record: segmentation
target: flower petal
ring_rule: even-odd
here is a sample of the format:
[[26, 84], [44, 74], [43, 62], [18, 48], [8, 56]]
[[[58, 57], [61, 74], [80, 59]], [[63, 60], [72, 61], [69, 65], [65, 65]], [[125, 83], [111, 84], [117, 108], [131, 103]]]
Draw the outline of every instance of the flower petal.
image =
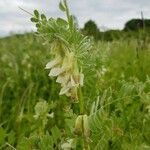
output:
[[72, 86], [76, 86], [77, 84], [76, 85], [75, 81], [71, 75], [71, 84]]
[[62, 87], [64, 88], [61, 88], [59, 95], [61, 95], [66, 94], [69, 90], [70, 88], [66, 86]]
[[62, 83], [63, 85], [67, 83], [69, 80], [69, 75], [67, 74], [63, 75], [58, 76], [56, 82], [58, 83]]
[[61, 62], [61, 58], [59, 57], [56, 58], [48, 63], [46, 65], [45, 69], [50, 69], [57, 65]]
[[49, 74], [49, 76], [54, 76], [54, 77], [59, 75], [64, 71], [62, 69], [57, 67], [58, 68], [52, 68]]

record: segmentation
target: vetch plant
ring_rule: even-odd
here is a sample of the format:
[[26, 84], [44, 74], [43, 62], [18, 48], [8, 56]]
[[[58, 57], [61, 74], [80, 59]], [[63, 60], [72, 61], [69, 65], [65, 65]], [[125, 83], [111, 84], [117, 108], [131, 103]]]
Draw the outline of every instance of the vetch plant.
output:
[[34, 11], [34, 17], [31, 18], [31, 22], [32, 21], [36, 23], [37, 31], [37, 33], [41, 35], [45, 39], [47, 43], [50, 43], [51, 48], [51, 52], [50, 52], [53, 58], [46, 66], [45, 68], [50, 70], [49, 76], [52, 77], [57, 77], [57, 78], [56, 82], [60, 83], [62, 88], [61, 89], [59, 94], [61, 95], [65, 94], [73, 99], [78, 100], [77, 89], [78, 91], [79, 86], [83, 86], [83, 82], [84, 76], [82, 72], [82, 61], [83, 57], [86, 57], [86, 54], [91, 47], [90, 40], [86, 37], [84, 37], [76, 27], [75, 23], [74, 22], [73, 17], [69, 12], [66, 1], [63, 2], [65, 3], [60, 2], [59, 6], [62, 11], [66, 12], [67, 17], [67, 21], [61, 18], [54, 19], [54, 18], [47, 19], [45, 15], [43, 14], [40, 16], [37, 10]]
[[47, 44], [49, 42], [51, 51], [50, 52], [52, 58], [51, 59], [47, 64], [45, 68], [46, 69], [50, 70], [49, 75], [51, 77], [52, 77], [56, 78], [56, 82], [60, 84], [61, 88], [59, 94], [60, 95], [66, 95], [71, 101], [71, 103], [75, 103], [74, 102], [79, 104], [80, 113], [75, 122], [75, 128], [74, 133], [80, 137], [83, 138], [83, 143], [85, 144], [81, 144], [84, 149], [89, 149], [88, 142], [90, 133], [89, 135], [88, 117], [84, 109], [84, 100], [82, 92], [82, 87], [84, 84], [84, 75], [82, 71], [82, 69], [84, 66], [84, 59], [87, 58], [88, 51], [91, 47], [91, 41], [86, 37], [82, 35], [76, 26], [76, 24], [74, 20], [74, 17], [70, 14], [66, 0], [62, 1], [64, 2], [60, 2], [59, 6], [60, 10], [66, 13], [67, 19], [68, 20], [65, 20], [61, 18], [54, 19], [54, 18], [47, 19], [45, 15], [43, 14], [40, 15], [38, 11], [36, 10], [34, 11], [34, 15], [31, 19], [31, 21], [36, 23], [37, 31], [38, 35], [42, 36], [45, 40]]

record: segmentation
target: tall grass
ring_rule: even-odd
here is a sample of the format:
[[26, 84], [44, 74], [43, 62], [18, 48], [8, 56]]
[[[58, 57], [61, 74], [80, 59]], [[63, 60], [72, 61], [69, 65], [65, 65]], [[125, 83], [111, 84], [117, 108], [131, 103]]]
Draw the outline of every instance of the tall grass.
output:
[[[14, 36], [0, 40], [0, 64], [1, 68], [0, 77], [0, 143], [1, 149], [8, 149], [9, 144], [18, 149], [30, 149], [34, 148], [45, 149], [45, 145], [49, 144], [49, 149], [61, 149], [62, 145], [67, 140], [68, 136], [72, 139], [73, 128], [76, 116], [74, 112], [78, 111], [75, 104], [74, 106], [70, 105], [68, 99], [64, 96], [60, 98], [57, 94], [61, 87], [53, 81], [55, 80], [47, 78], [47, 71], [43, 69], [48, 61], [49, 59], [49, 48], [47, 45], [43, 45], [43, 40], [31, 34], [27, 34], [22, 36]], [[86, 110], [90, 116], [91, 137], [90, 147], [97, 149], [150, 149], [150, 132], [149, 128], [150, 122], [150, 70], [150, 46], [147, 42], [147, 48], [139, 51], [139, 56], [137, 59], [136, 49], [139, 45], [135, 39], [131, 39], [127, 41], [99, 42], [94, 44], [93, 49], [90, 50], [90, 59], [86, 60], [87, 64], [83, 69], [85, 75], [85, 85], [83, 91], [85, 102], [85, 106]], [[49, 108], [48, 112], [50, 113], [54, 112], [54, 118], [48, 118], [46, 125], [42, 128], [43, 120], [37, 120], [34, 118], [35, 112], [34, 108], [39, 100], [41, 102], [46, 101]], [[72, 107], [73, 112], [69, 112]], [[38, 136], [40, 132], [43, 136]], [[77, 149], [81, 149], [79, 146]]]

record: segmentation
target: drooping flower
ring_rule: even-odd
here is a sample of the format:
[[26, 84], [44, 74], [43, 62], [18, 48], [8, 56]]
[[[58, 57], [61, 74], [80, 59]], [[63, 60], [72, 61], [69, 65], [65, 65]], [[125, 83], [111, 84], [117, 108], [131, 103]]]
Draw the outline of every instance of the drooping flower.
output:
[[75, 100], [78, 100], [78, 93], [77, 95], [78, 88], [79, 86], [83, 86], [84, 75], [80, 72], [78, 67], [76, 58], [73, 52], [63, 51], [65, 55], [62, 58], [60, 51], [57, 51], [57, 53], [55, 53], [55, 58], [46, 65], [45, 69], [50, 69], [49, 76], [52, 77], [57, 77], [56, 82], [61, 84], [61, 89], [59, 93], [59, 95], [64, 95], [68, 96]]

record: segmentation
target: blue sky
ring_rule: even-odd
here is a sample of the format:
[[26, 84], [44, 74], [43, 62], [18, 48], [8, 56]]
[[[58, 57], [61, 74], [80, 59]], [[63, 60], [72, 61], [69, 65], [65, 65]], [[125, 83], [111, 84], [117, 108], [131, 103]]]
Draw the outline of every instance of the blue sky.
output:
[[[140, 12], [143, 11], [145, 18], [150, 18], [150, 0], [68, 0], [70, 8], [73, 14], [77, 17], [80, 27], [83, 27], [84, 23], [90, 19], [94, 20], [100, 28], [104, 28], [105, 27], [113, 29], [122, 29], [126, 21], [132, 18], [139, 18], [140, 16]], [[62, 13], [58, 8], [58, 6], [59, 0], [0, 0], [0, 36], [4, 36], [10, 34], [11, 32], [15, 33], [35, 30], [34, 26], [33, 25], [30, 21], [30, 16], [21, 10], [20, 11], [19, 6], [32, 13], [34, 9], [36, 9], [50, 17], [58, 17], [56, 16], [65, 17]]]

